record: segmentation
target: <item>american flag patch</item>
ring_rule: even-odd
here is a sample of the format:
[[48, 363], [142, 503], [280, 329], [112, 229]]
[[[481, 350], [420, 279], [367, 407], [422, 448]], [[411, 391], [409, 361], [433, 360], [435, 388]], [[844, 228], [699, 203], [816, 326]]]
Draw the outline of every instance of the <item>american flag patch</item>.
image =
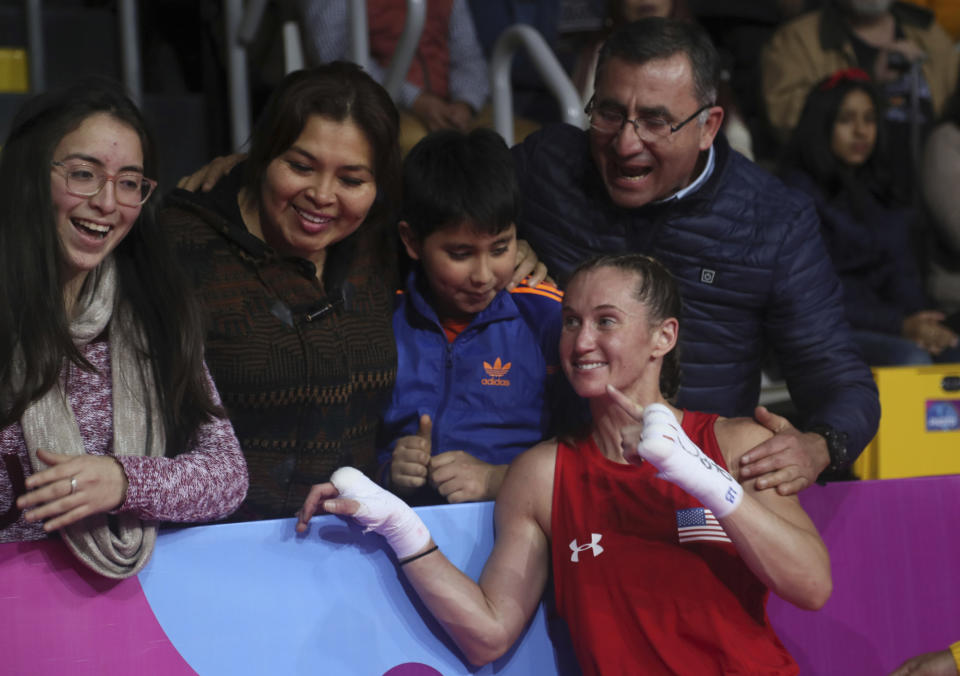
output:
[[700, 508], [689, 508], [676, 511], [677, 526], [679, 542], [681, 543], [696, 541], [713, 541], [730, 543], [731, 541], [710, 509]]

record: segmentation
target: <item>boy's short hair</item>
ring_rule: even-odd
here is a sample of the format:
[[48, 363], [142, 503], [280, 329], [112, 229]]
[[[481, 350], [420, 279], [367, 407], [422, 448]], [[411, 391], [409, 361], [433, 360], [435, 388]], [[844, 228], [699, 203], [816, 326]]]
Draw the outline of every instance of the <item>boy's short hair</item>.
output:
[[520, 194], [512, 154], [501, 137], [491, 129], [478, 128], [468, 133], [452, 130], [441, 130], [429, 134], [411, 149], [403, 162], [403, 194], [401, 219], [408, 223], [414, 235], [421, 241], [438, 229], [457, 226], [469, 220], [479, 234], [496, 235], [510, 227], [519, 218]]

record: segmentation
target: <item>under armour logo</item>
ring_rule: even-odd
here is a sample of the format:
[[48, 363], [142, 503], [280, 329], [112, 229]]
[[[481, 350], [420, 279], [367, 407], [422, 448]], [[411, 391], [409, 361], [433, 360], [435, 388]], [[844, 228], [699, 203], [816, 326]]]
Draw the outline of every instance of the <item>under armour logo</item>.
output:
[[591, 542], [583, 545], [578, 545], [576, 538], [570, 542], [569, 546], [572, 551], [571, 561], [575, 563], [579, 562], [579, 553], [588, 549], [592, 551], [595, 558], [605, 550], [599, 544], [602, 535], [597, 533], [591, 533]]
[[738, 492], [735, 488], [731, 486], [728, 489], [725, 495], [725, 500], [731, 504], [735, 503]]
[[701, 268], [700, 277], [701, 283], [709, 284], [713, 284], [717, 273], [713, 270], [705, 268]]

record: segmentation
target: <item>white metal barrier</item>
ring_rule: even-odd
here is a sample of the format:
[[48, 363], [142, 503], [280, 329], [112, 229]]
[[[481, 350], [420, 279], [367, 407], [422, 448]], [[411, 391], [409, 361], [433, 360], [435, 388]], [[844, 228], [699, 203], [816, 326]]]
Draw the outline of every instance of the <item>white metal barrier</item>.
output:
[[[517, 50], [523, 47], [532, 60], [537, 71], [561, 107], [561, 117], [565, 122], [582, 127], [585, 119], [577, 91], [543, 36], [533, 26], [518, 24], [506, 29], [496, 42], [491, 58], [490, 69], [494, 126], [510, 146], [514, 142], [512, 104], [513, 98], [510, 79], [512, 60]], [[246, 73], [246, 48], [252, 41], [260, 24], [268, 0], [249, 0], [244, 7], [243, 0], [224, 0], [224, 6], [228, 47], [227, 61], [232, 140], [234, 149], [240, 149], [250, 134], [249, 86]], [[427, 0], [407, 0], [407, 13], [403, 31], [387, 71], [384, 86], [392, 98], [396, 98], [414, 56], [426, 18]], [[366, 0], [348, 0], [349, 60], [364, 66], [370, 61]], [[285, 63], [287, 73], [304, 66], [304, 58], [298, 28], [290, 22], [283, 27]]]
[[[141, 56], [138, 26], [138, 0], [118, 0], [117, 27], [120, 42], [122, 75], [124, 84], [129, 95], [138, 106], [142, 105], [143, 95]], [[28, 62], [30, 91], [35, 94], [45, 91], [47, 85], [45, 51], [46, 46], [43, 33], [43, 0], [24, 0], [24, 7], [27, 29]]]
[[516, 24], [506, 29], [496, 41], [491, 57], [490, 70], [494, 127], [503, 137], [508, 145], [513, 145], [513, 118], [510, 73], [513, 57], [520, 47], [525, 48], [541, 78], [559, 103], [563, 121], [579, 127], [584, 126], [584, 115], [579, 94], [554, 53], [540, 33], [530, 25]]

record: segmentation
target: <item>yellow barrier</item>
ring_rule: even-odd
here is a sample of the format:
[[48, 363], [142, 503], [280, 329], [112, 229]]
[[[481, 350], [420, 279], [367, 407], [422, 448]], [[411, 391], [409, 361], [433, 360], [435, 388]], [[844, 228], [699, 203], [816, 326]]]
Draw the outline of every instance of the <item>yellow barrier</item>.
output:
[[872, 369], [879, 392], [881, 407], [881, 417], [877, 435], [853, 466], [854, 472], [863, 479], [875, 479], [952, 474], [960, 474], [960, 364], [916, 367], [889, 367]]
[[29, 89], [29, 83], [27, 61], [27, 54], [25, 48], [9, 47], [0, 47], [0, 92], [9, 93], [26, 93]]

